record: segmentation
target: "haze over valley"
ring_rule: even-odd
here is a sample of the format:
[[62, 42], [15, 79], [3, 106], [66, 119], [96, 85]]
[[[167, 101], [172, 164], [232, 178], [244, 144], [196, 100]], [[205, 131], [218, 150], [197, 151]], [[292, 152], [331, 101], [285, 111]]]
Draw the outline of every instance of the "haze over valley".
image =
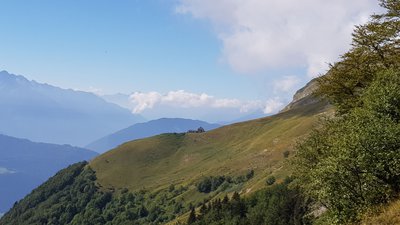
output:
[[393, 225], [400, 223], [400, 0], [309, 0], [305, 1], [251, 0], [180, 0], [116, 1], [98, 0], [76, 1], [36, 1], [6, 0], [1, 3], [0, 26], [2, 33], [0, 37], [0, 225], [283, 225]]

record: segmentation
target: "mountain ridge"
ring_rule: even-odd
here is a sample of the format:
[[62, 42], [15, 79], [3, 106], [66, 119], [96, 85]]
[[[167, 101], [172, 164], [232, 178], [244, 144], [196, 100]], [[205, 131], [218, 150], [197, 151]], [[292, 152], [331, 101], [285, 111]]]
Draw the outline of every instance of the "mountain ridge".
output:
[[221, 125], [215, 124], [211, 124], [203, 121], [197, 120], [178, 118], [161, 118], [159, 119], [150, 121], [142, 123], [137, 123], [114, 133], [106, 136], [86, 146], [88, 148], [96, 151], [102, 153], [106, 151], [114, 148], [126, 142], [130, 141], [149, 137], [157, 135], [164, 133], [179, 133], [186, 132], [189, 130], [195, 130], [200, 127], [202, 127], [206, 130], [211, 130], [216, 128]]
[[0, 123], [3, 125], [0, 128], [0, 133], [16, 137], [27, 138], [34, 141], [50, 143], [65, 144], [69, 144], [83, 146], [92, 141], [110, 133], [123, 128], [127, 125], [145, 120], [141, 117], [133, 114], [128, 110], [107, 101], [91, 93], [69, 89], [65, 89], [46, 84], [39, 83], [35, 81], [31, 81], [20, 75], [14, 75], [2, 70], [0, 73], [0, 106], [3, 110], [0, 113]]
[[301, 106], [311, 104], [321, 100], [314, 94], [318, 87], [318, 83], [317, 78], [314, 78], [305, 85], [305, 86], [298, 90], [296, 92], [293, 96], [292, 101], [281, 110], [280, 112], [285, 112], [291, 109], [297, 108]]
[[[321, 101], [304, 103], [272, 116], [228, 125], [202, 133], [169, 133], [127, 142], [110, 151], [98, 156], [85, 166], [80, 179], [86, 179], [84, 173], [93, 173], [96, 186], [95, 192], [97, 197], [94, 201], [102, 196], [115, 196], [107, 199], [110, 204], [116, 204], [120, 195], [135, 196], [146, 193], [146, 203], [140, 203], [149, 210], [167, 210], [163, 213], [170, 213], [171, 209], [165, 208], [162, 202], [169, 205], [172, 200], [157, 202], [159, 198], [163, 199], [168, 190], [174, 190], [173, 201], [179, 201], [182, 208], [176, 219], [172, 218], [166, 219], [160, 211], [158, 221], [174, 223], [186, 218], [184, 212], [190, 209], [191, 205], [198, 205], [207, 200], [222, 199], [224, 195], [231, 194], [236, 191], [243, 195], [248, 195], [266, 187], [266, 179], [272, 176], [277, 182], [281, 182], [291, 175], [291, 170], [286, 158], [291, 158], [296, 141], [305, 136], [318, 121], [319, 116], [330, 111], [330, 106]], [[203, 178], [229, 177], [230, 181], [210, 193], [200, 193], [196, 187]], [[56, 198], [61, 195], [68, 195], [70, 186], [66, 185], [65, 189], [58, 189], [49, 199]], [[150, 219], [152, 214], [148, 211], [149, 214], [143, 214], [139, 224], [150, 224], [155, 219]], [[0, 222], [9, 221], [18, 211], [18, 206], [7, 213]], [[52, 207], [47, 200], [33, 207]], [[99, 211], [95, 216], [105, 223], [103, 211]], [[111, 219], [122, 218], [125, 212], [118, 211]], [[59, 180], [63, 178], [56, 176], [51, 179]], [[22, 205], [31, 204], [22, 200]], [[71, 187], [80, 184], [72, 182]], [[41, 194], [40, 188], [34, 193]], [[31, 198], [36, 195], [29, 195], [25, 199]], [[45, 188], [52, 183], [45, 183]], [[77, 218], [86, 217], [80, 214]]]
[[62, 145], [43, 143], [39, 143], [33, 142], [27, 139], [21, 139], [0, 134], [0, 184], [0, 197], [2, 200], [0, 203], [0, 212], [3, 212], [12, 206], [13, 203], [23, 197], [40, 184], [56, 173], [59, 170], [71, 164], [84, 160], [90, 160], [99, 154], [89, 150], [68, 145]]

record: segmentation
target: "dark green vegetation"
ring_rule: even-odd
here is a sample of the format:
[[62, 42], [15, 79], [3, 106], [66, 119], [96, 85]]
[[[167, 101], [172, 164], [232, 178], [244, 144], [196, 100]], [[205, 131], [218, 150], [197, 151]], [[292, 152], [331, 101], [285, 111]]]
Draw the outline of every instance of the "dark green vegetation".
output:
[[383, 71], [389, 69], [399, 68], [400, 62], [399, 36], [400, 26], [400, 12], [398, 0], [380, 0], [381, 4], [387, 11], [382, 14], [372, 16], [371, 21], [364, 25], [357, 26], [353, 34], [353, 47], [350, 51], [343, 55], [341, 61], [334, 64], [327, 75], [319, 78], [319, 88], [317, 92], [321, 95], [326, 97], [329, 101], [335, 105], [336, 109], [339, 114], [344, 114], [356, 107], [363, 106], [362, 94], [370, 85], [377, 75]]
[[[356, 219], [358, 215], [373, 205], [387, 202], [398, 194], [400, 190], [400, 127], [399, 123], [400, 101], [400, 74], [392, 71], [380, 74], [366, 91], [361, 99], [365, 102], [363, 107], [357, 107], [351, 110], [346, 114], [326, 121], [323, 127], [313, 132], [307, 140], [301, 144], [297, 155], [300, 177], [304, 184], [305, 190], [322, 202], [330, 209], [335, 221], [343, 222], [352, 219]], [[385, 97], [380, 98], [380, 94]]]
[[[282, 153], [292, 148], [295, 139], [312, 127], [319, 113], [325, 111], [325, 104], [315, 103], [310, 108], [302, 107], [271, 117], [224, 127], [213, 131], [203, 133], [165, 134], [124, 144], [119, 148], [98, 157], [88, 165], [79, 164], [62, 171], [13, 207], [0, 221], [0, 225], [7, 224], [112, 224], [163, 224], [169, 222], [173, 224], [180, 221], [185, 221], [191, 208], [199, 208], [204, 201], [209, 202], [222, 198], [229, 193], [240, 192], [244, 196], [266, 187], [266, 178], [272, 175], [276, 177], [277, 181], [282, 181], [289, 172], [283, 169], [287, 160]], [[196, 185], [205, 179], [212, 181], [208, 193], [198, 192]]]
[[60, 170], [73, 163], [91, 159], [99, 154], [88, 150], [67, 145], [61, 145], [31, 142], [29, 140], [0, 135], [0, 170], [2, 170], [0, 173], [0, 212], [5, 212], [11, 208], [16, 201], [21, 199]]
[[234, 193], [229, 201], [227, 197], [223, 199], [217, 199], [208, 203], [202, 204], [197, 213], [191, 212], [191, 213], [186, 224], [202, 225], [233, 224], [242, 225], [253, 224], [269, 224], [280, 225], [303, 224], [307, 224], [311, 221], [307, 218], [306, 214], [308, 210], [306, 200], [301, 194], [299, 190], [287, 187], [292, 180], [288, 179], [286, 181], [267, 189], [261, 190], [246, 198], [241, 198], [237, 192]]
[[379, 205], [387, 203], [400, 195], [400, 43], [399, 39], [400, 29], [400, 2], [388, 0], [381, 3], [388, 10], [385, 14], [373, 16], [372, 22], [357, 28], [354, 35], [353, 49], [344, 56], [342, 61], [334, 65], [329, 74], [319, 79], [321, 86], [319, 93], [328, 98], [338, 109], [336, 117], [326, 119], [322, 126], [315, 129], [307, 139], [298, 146], [297, 158], [296, 162], [299, 181], [305, 192], [318, 201], [328, 209], [325, 220], [332, 224], [359, 220], [363, 213]]
[[[326, 103], [314, 103], [310, 105], [302, 106], [280, 114], [260, 119], [227, 126], [203, 133], [165, 134], [126, 143], [113, 150], [101, 155], [90, 162], [91, 168], [95, 171], [100, 185], [105, 189], [116, 190], [126, 188], [133, 192], [142, 188], [154, 190], [166, 188], [171, 184], [177, 184], [187, 186], [193, 185], [205, 177], [228, 176], [234, 177], [245, 175], [249, 170], [254, 170], [254, 178], [244, 183], [242, 190], [250, 189], [254, 191], [264, 187], [266, 178], [271, 174], [275, 176], [277, 180], [282, 179], [288, 175], [289, 171], [282, 169], [287, 160], [284, 156], [283, 151], [292, 150], [297, 139], [307, 133], [318, 120], [318, 116], [326, 111]], [[203, 195], [194, 193], [191, 197], [197, 201], [202, 201]]]
[[[395, 220], [393, 211], [399, 208], [396, 202], [400, 193], [400, 59], [400, 1], [386, 0], [381, 3], [388, 11], [384, 14], [374, 16], [368, 24], [357, 27], [354, 36], [353, 48], [343, 56], [343, 60], [333, 65], [327, 75], [317, 80], [320, 87], [317, 92], [338, 108], [334, 116], [325, 103], [308, 97], [306, 101], [298, 99], [286, 111], [270, 117], [227, 126], [209, 132], [199, 133], [166, 134], [126, 143], [111, 151], [98, 157], [88, 165], [80, 164], [63, 171], [24, 199], [0, 220], [0, 224], [188, 224], [335, 224], [358, 223], [366, 217], [365, 213], [382, 207], [393, 200], [386, 221], [382, 217], [368, 220], [386, 224]], [[229, 178], [241, 177], [243, 182], [229, 182]], [[301, 91], [305, 93], [310, 86], [315, 87], [315, 81]], [[294, 171], [294, 180], [287, 179]], [[317, 123], [320, 115], [327, 117]], [[297, 148], [292, 147], [298, 141]], [[246, 176], [247, 171], [254, 171]]]
[[269, 176], [271, 177], [268, 177], [266, 181], [267, 185], [272, 185], [276, 182], [276, 178], [273, 176]]
[[301, 224], [307, 221], [304, 216], [307, 211], [307, 206], [303, 197], [297, 189], [288, 188], [291, 179], [286, 179], [283, 183], [255, 193], [249, 198], [241, 198], [238, 193], [234, 192], [230, 200], [226, 195], [223, 199], [205, 200], [203, 204], [198, 204], [198, 213], [192, 204], [184, 204], [181, 194], [188, 190], [182, 186], [177, 187], [172, 185], [167, 189], [155, 192], [149, 192], [145, 190], [130, 192], [125, 189], [115, 193], [101, 191], [97, 186], [95, 173], [84, 162], [75, 164], [60, 172], [21, 201], [0, 220], [0, 225], [60, 224], [83, 225], [142, 224], [162, 224], [172, 220], [190, 210], [191, 212], [188, 219], [189, 224], [297, 224]]
[[196, 186], [198, 191], [204, 193], [209, 193], [213, 191], [215, 191], [220, 187], [222, 186], [223, 191], [225, 190], [233, 184], [241, 184], [253, 178], [254, 174], [254, 170], [251, 170], [244, 176], [233, 177], [229, 176], [219, 176], [213, 177], [215, 176], [206, 177], [199, 181]]
[[188, 189], [184, 187], [172, 187], [168, 190], [151, 193], [144, 190], [136, 192], [130, 192], [123, 190], [119, 193], [103, 192], [99, 190], [95, 183], [96, 177], [94, 171], [86, 167], [86, 163], [78, 163], [67, 168], [60, 172], [29, 195], [3, 217], [0, 224], [9, 225], [54, 224], [67, 225], [65, 224], [84, 225], [127, 224], [159, 224], [173, 219], [189, 209], [191, 206], [182, 204], [182, 200], [174, 199]]

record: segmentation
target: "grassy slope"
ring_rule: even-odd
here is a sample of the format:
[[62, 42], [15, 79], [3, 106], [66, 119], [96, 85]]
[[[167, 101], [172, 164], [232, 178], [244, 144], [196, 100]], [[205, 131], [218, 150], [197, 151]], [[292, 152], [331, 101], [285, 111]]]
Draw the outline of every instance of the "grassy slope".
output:
[[400, 223], [400, 200], [397, 200], [388, 205], [382, 207], [380, 208], [378, 213], [371, 213], [370, 215], [366, 215], [362, 222], [360, 223], [363, 225], [399, 225]]
[[[284, 162], [283, 152], [292, 149], [296, 139], [307, 133], [318, 120], [318, 115], [326, 110], [324, 103], [316, 103], [265, 118], [226, 126], [209, 132], [198, 134], [165, 134], [126, 143], [117, 148], [98, 157], [89, 164], [96, 172], [100, 185], [105, 188], [112, 189], [127, 188], [131, 190], [137, 190], [142, 188], [153, 189], [163, 188], [171, 184], [191, 184], [202, 176], [217, 175], [239, 175], [244, 174], [250, 169], [255, 169], [255, 178], [246, 183], [241, 189], [245, 192], [250, 192], [265, 186], [265, 178], [272, 173], [278, 178], [282, 178], [287, 175], [288, 169], [282, 169]], [[196, 193], [187, 193], [189, 198]]]

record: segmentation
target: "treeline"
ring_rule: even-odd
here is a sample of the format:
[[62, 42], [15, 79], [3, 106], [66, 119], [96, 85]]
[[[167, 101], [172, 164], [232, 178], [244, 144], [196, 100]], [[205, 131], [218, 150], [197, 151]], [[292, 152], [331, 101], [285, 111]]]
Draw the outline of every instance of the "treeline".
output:
[[302, 224], [308, 224], [311, 220], [307, 218], [306, 214], [308, 210], [308, 202], [302, 195], [297, 188], [289, 188], [290, 179], [286, 179], [284, 183], [275, 185], [260, 191], [247, 198], [241, 198], [239, 194], [235, 192], [230, 199], [226, 196], [222, 199], [216, 199], [207, 203], [203, 203], [196, 211], [193, 207], [191, 211], [186, 224], [201, 225], [234, 224], [238, 225], [257, 224], [270, 224], [279, 225]]
[[336, 107], [336, 115], [332, 118], [326, 118], [321, 126], [315, 129], [308, 138], [298, 145], [295, 163], [297, 176], [303, 191], [322, 205], [328, 210], [322, 219], [325, 224], [341, 224], [359, 221], [365, 212], [377, 206], [387, 203], [400, 195], [400, 38], [400, 0], [382, 0], [381, 4], [387, 11], [382, 14], [373, 16], [367, 24], [356, 27], [353, 37], [353, 48], [343, 56], [341, 61], [333, 65], [328, 74], [318, 79], [320, 87], [317, 93], [331, 102]]
[[[295, 181], [288, 180], [281, 184], [275, 184], [275, 178], [270, 177], [266, 180], [269, 187], [243, 199], [236, 193], [231, 198], [217, 199], [205, 203], [196, 210], [190, 204], [186, 205], [180, 195], [187, 190], [186, 187], [170, 187], [155, 193], [143, 191], [131, 193], [126, 190], [111, 193], [100, 190], [96, 185], [96, 174], [83, 163], [76, 164], [60, 172], [18, 203], [0, 219], [0, 225], [21, 225], [42, 224], [65, 225], [162, 224], [190, 211], [188, 223], [197, 225], [204, 224], [306, 224], [314, 222], [311, 217], [326, 211], [315, 223], [322, 224], [343, 224], [356, 222], [371, 208], [387, 203], [400, 195], [400, 0], [381, 0], [381, 5], [387, 10], [382, 14], [373, 16], [367, 24], [357, 27], [353, 35], [353, 48], [343, 56], [341, 61], [333, 65], [328, 74], [318, 79], [320, 87], [316, 93], [330, 101], [336, 108], [336, 116], [326, 119], [306, 138], [298, 144], [294, 161]], [[206, 193], [221, 189], [225, 183], [229, 183], [229, 178], [223, 176], [205, 177], [197, 186], [197, 190]], [[243, 180], [251, 179], [244, 175]]]
[[250, 170], [244, 175], [239, 176], [235, 177], [229, 176], [210, 176], [202, 178], [197, 184], [196, 186], [198, 191], [204, 193], [209, 193], [216, 190], [221, 187], [221, 191], [223, 191], [230, 187], [233, 184], [240, 184], [245, 182], [249, 180], [254, 177], [254, 170]]
[[172, 185], [164, 190], [156, 192], [148, 192], [144, 190], [132, 193], [127, 190], [123, 190], [118, 193], [113, 193], [101, 191], [96, 185], [96, 177], [94, 171], [87, 167], [85, 163], [78, 163], [67, 168], [61, 171], [19, 202], [15, 204], [13, 208], [0, 219], [0, 225], [30, 225], [34, 224], [41, 225], [49, 224], [54, 225], [99, 225], [160, 224], [172, 220], [176, 217], [186, 212], [190, 209], [191, 205], [186, 205], [182, 199], [174, 199], [188, 189], [185, 187]]

